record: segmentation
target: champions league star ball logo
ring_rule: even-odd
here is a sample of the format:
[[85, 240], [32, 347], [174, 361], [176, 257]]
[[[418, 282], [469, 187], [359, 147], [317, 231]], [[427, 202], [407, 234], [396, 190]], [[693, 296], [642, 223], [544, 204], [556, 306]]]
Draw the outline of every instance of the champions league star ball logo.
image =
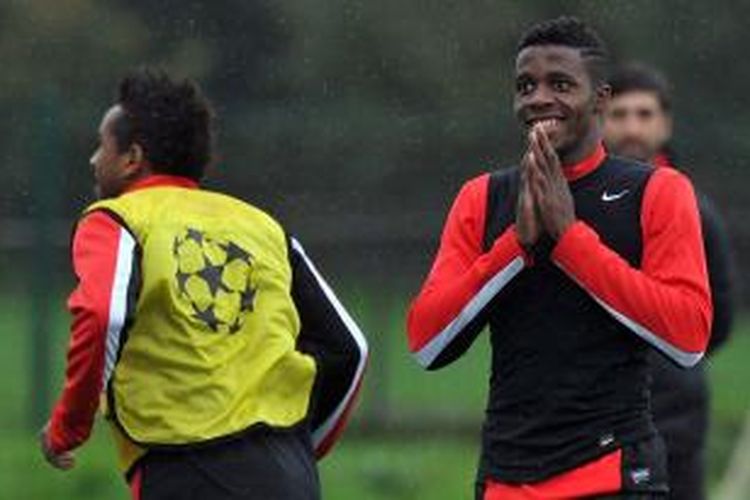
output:
[[173, 254], [177, 262], [176, 284], [179, 297], [188, 303], [193, 311], [192, 317], [205, 325], [213, 332], [233, 334], [241, 329], [247, 313], [252, 311], [254, 306], [255, 290], [251, 283], [252, 269], [252, 255], [233, 242], [213, 238], [200, 231], [188, 228], [174, 239]]

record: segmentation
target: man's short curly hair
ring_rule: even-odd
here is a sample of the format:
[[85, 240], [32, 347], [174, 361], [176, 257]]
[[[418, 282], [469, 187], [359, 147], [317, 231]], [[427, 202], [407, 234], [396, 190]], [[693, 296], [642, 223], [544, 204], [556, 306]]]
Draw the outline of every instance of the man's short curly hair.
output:
[[133, 143], [143, 147], [144, 154], [154, 173], [182, 176], [200, 180], [212, 157], [213, 137], [213, 110], [196, 83], [190, 80], [175, 81], [161, 70], [141, 69], [126, 75], [119, 83], [117, 101], [124, 113], [114, 125], [113, 130], [119, 150], [124, 153]]
[[570, 16], [562, 16], [557, 18], [540, 22], [530, 27], [521, 37], [517, 46], [517, 52], [521, 52], [525, 48], [534, 46], [557, 45], [578, 49], [586, 64], [593, 82], [597, 84], [606, 83], [608, 52], [605, 44], [595, 30], [577, 18]]

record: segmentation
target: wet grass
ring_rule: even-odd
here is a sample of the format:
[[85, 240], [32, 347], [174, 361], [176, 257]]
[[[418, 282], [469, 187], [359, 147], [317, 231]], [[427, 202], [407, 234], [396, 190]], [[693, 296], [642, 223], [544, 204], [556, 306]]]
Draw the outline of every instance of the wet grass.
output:
[[[39, 457], [35, 435], [27, 418], [31, 380], [29, 330], [32, 318], [29, 301], [6, 293], [0, 309], [0, 376], [4, 382], [0, 390], [0, 497], [12, 499], [128, 499], [128, 493], [116, 469], [113, 450], [106, 427], [98, 422], [92, 440], [78, 452], [78, 466], [72, 473], [61, 473], [48, 468]], [[362, 415], [386, 414], [398, 421], [399, 415], [414, 418], [442, 415], [449, 419], [476, 421], [481, 414], [486, 388], [488, 347], [486, 339], [480, 339], [467, 356], [448, 369], [433, 373], [423, 372], [406, 353], [403, 325], [404, 299], [373, 300], [367, 293], [355, 290], [347, 294], [346, 301], [366, 331], [372, 345], [372, 364], [354, 426], [361, 426], [365, 420]], [[471, 498], [478, 445], [476, 435], [471, 433], [463, 437], [448, 437], [437, 433], [412, 439], [381, 437], [353, 438], [351, 433], [320, 466], [324, 498], [338, 500], [460, 499]], [[750, 372], [750, 318], [744, 317], [729, 345], [708, 361], [713, 390], [712, 430], [709, 439], [709, 484], [715, 484], [725, 468], [750, 402], [750, 392], [746, 387]], [[50, 336], [55, 393], [58, 388], [63, 369], [67, 322], [60, 297], [56, 297]]]

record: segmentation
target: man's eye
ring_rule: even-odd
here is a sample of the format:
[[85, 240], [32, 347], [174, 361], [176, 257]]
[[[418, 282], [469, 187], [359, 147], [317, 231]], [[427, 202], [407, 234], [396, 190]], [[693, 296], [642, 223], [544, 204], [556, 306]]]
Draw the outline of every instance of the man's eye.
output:
[[527, 95], [534, 91], [535, 86], [533, 82], [526, 80], [522, 81], [516, 82], [516, 90], [518, 94], [523, 95]]
[[638, 117], [643, 120], [651, 119], [654, 114], [651, 109], [648, 109], [642, 110], [644, 109], [638, 111]]
[[572, 83], [570, 81], [564, 80], [557, 80], [553, 82], [553, 87], [555, 91], [560, 92], [566, 92], [570, 91], [572, 87]]

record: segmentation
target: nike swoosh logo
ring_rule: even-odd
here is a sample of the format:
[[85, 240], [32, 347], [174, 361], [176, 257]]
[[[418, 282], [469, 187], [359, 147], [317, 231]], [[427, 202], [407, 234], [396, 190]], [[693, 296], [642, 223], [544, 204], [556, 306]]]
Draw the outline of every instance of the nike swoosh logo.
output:
[[630, 191], [629, 189], [625, 189], [621, 191], [616, 193], [610, 193], [606, 191], [602, 192], [601, 200], [605, 202], [609, 202], [617, 200], [627, 195]]

